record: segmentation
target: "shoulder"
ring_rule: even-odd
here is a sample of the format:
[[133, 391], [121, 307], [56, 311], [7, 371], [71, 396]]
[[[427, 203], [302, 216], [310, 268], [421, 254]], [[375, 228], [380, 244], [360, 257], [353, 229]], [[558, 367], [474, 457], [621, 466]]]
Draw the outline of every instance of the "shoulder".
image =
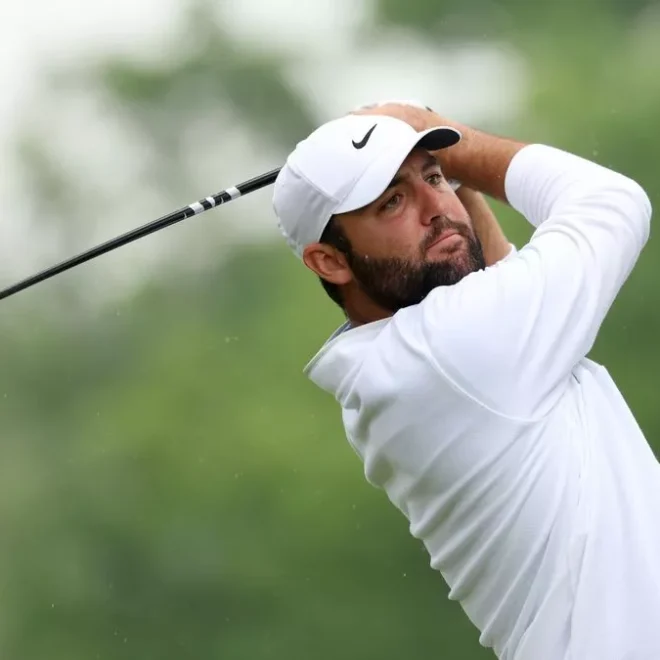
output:
[[538, 370], [532, 367], [542, 362], [551, 343], [545, 335], [544, 325], [539, 320], [538, 310], [545, 305], [543, 284], [538, 281], [538, 257], [533, 249], [526, 247], [510, 258], [486, 269], [471, 274], [454, 286], [437, 288], [418, 306], [400, 314], [398, 321], [401, 330], [442, 376], [481, 405], [501, 415], [523, 419], [535, 418], [546, 403], [538, 393]]

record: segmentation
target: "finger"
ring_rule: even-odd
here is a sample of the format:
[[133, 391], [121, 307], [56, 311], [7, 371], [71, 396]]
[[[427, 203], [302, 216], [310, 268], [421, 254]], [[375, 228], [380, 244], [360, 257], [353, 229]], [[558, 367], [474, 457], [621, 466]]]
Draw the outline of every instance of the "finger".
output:
[[366, 104], [359, 106], [350, 112], [355, 112], [364, 110], [368, 110], [390, 105], [398, 105], [414, 107], [424, 110], [432, 111], [429, 107], [420, 101], [415, 99], [402, 100], [398, 99], [390, 99]]

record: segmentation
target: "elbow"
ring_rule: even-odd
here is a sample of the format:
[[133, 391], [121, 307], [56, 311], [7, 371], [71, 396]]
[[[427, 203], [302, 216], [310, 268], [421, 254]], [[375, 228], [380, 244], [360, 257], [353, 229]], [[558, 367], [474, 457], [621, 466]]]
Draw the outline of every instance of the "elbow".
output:
[[652, 213], [652, 205], [648, 195], [642, 186], [632, 179], [623, 176], [619, 176], [615, 187], [619, 201], [619, 211], [625, 218], [633, 232], [638, 242], [640, 250], [644, 247], [649, 238]]
[[632, 181], [632, 185], [631, 196], [636, 210], [635, 215], [636, 221], [639, 226], [640, 239], [642, 247], [646, 244], [650, 235], [650, 231], [652, 212], [652, 204], [650, 199], [644, 188], [636, 182]]

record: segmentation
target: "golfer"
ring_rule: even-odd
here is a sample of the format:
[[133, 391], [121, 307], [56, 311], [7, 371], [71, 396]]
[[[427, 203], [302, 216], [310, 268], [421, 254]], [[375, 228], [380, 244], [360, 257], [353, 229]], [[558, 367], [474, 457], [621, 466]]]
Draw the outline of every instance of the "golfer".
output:
[[[550, 146], [523, 143], [483, 133], [416, 106], [392, 103], [361, 110], [321, 126], [295, 148], [275, 183], [274, 206], [283, 234], [348, 317], [305, 369], [310, 379], [340, 402], [347, 438], [363, 462], [367, 481], [382, 490], [409, 521], [411, 534], [425, 543], [432, 567], [442, 574], [455, 598], [480, 632], [480, 642], [502, 660], [660, 660], [660, 467], [627, 405], [605, 368], [587, 359], [602, 322], [648, 239], [651, 207], [643, 188], [627, 177]], [[472, 218], [449, 181], [508, 203], [536, 228], [530, 241], [515, 252], [495, 223]]]

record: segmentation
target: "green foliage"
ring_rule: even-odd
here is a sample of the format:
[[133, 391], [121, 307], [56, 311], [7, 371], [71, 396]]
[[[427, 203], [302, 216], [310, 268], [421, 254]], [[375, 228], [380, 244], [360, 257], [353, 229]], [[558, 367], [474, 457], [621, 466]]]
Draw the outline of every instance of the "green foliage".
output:
[[[492, 657], [477, 646], [477, 633], [455, 603], [448, 602], [446, 587], [385, 497], [364, 483], [360, 464], [345, 442], [335, 403], [306, 380], [300, 370], [342, 318], [318, 285], [282, 244], [234, 250], [229, 260], [200, 273], [160, 272], [132, 297], [83, 316], [74, 301], [75, 275], [44, 285], [41, 294], [25, 294], [22, 304], [6, 301], [0, 356], [0, 416], [3, 432], [0, 490], [2, 620], [0, 656], [14, 660], [100, 658], [215, 658], [224, 660], [446, 657], [451, 659]], [[656, 72], [659, 39], [640, 31], [636, 16], [649, 2], [620, 0], [553, 3], [471, 0], [462, 3], [380, 0], [372, 35], [385, 25], [405, 26], [440, 48], [450, 39], [494, 37], [516, 45], [529, 70], [528, 104], [507, 131], [525, 139], [548, 142], [625, 171], [644, 183], [658, 206], [654, 159], [660, 145], [655, 125], [660, 109]], [[283, 57], [248, 49], [206, 16], [195, 17], [196, 42], [159, 66], [114, 59], [82, 75], [81, 82], [101, 88], [174, 173], [184, 138], [179, 127], [216, 111], [251, 129], [275, 149], [287, 149], [314, 125], [306, 100], [287, 84]], [[660, 365], [654, 332], [660, 324], [656, 290], [660, 249], [652, 240], [601, 333], [594, 356], [609, 366], [656, 450], [660, 449], [655, 377]], [[530, 231], [512, 212], [496, 204], [510, 238], [522, 245]], [[43, 174], [53, 187], [44, 194], [75, 188], [75, 181], [60, 181], [48, 166]], [[45, 162], [32, 143], [28, 164], [38, 173]], [[54, 316], [40, 311], [45, 297], [62, 312]], [[68, 196], [60, 193], [56, 203], [65, 210]]]
[[656, 6], [655, 0], [560, 0], [554, 2], [538, 2], [527, 0], [463, 0], [459, 3], [448, 0], [380, 0], [377, 4], [376, 19], [382, 25], [409, 28], [431, 40], [441, 40], [443, 44], [462, 41], [466, 39], [504, 38], [516, 43], [528, 37], [550, 37], [555, 41], [566, 35], [572, 35], [587, 43], [593, 39], [598, 40], [601, 20], [627, 24], [645, 10]]
[[[128, 104], [131, 116], [139, 129], [152, 136], [155, 146], [171, 144], [176, 147], [184, 134], [171, 130], [172, 118], [178, 113], [202, 116], [206, 113], [216, 113], [220, 104], [230, 112], [222, 119], [241, 125], [247, 123], [264, 142], [278, 145], [294, 143], [313, 129], [312, 117], [304, 102], [289, 85], [282, 73], [285, 61], [270, 54], [250, 52], [231, 40], [230, 36], [218, 27], [202, 39], [195, 42], [195, 49], [186, 56], [162, 68], [137, 64], [129, 60], [109, 61], [94, 73], [94, 77], [113, 100]], [[263, 111], [270, 107], [287, 109], [287, 113]]]
[[457, 607], [447, 602], [441, 577], [430, 574], [425, 553], [409, 538], [403, 519], [362, 479], [360, 463], [346, 445], [333, 403], [301, 377], [301, 369], [338, 318], [330, 304], [319, 306], [320, 287], [286, 251], [267, 249], [236, 253], [230, 263], [205, 277], [147, 291], [83, 328], [54, 334], [44, 328], [28, 342], [34, 361], [21, 361], [22, 380], [3, 374], [0, 380], [5, 402], [20, 400], [26, 409], [39, 412], [40, 422], [31, 429], [20, 411], [2, 410], [21, 435], [9, 433], [3, 464], [12, 460], [15, 493], [5, 492], [4, 522], [12, 521], [12, 535], [5, 540], [2, 557], [13, 568], [3, 584], [19, 614], [5, 632], [1, 652], [11, 658], [112, 656], [126, 658], [386, 657], [396, 649], [400, 655], [439, 642], [451, 649], [457, 637], [437, 632], [439, 620], [464, 633], [471, 631]]

